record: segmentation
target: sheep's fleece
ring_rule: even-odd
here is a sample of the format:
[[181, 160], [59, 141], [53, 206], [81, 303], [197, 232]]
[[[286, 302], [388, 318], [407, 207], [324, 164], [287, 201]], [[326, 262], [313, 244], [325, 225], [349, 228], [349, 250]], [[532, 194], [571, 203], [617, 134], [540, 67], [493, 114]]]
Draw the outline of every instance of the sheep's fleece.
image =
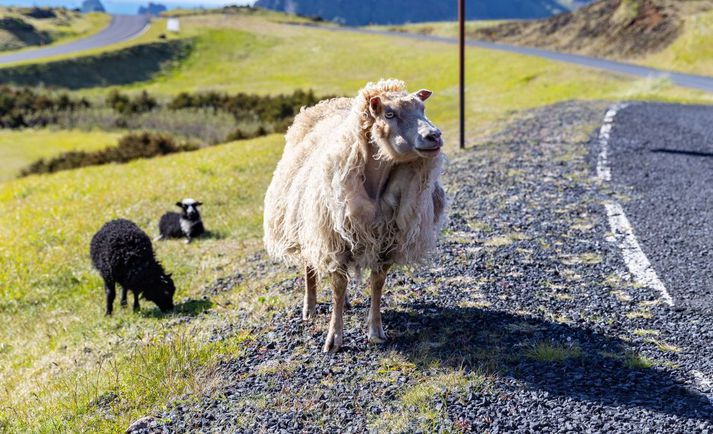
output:
[[438, 181], [444, 156], [395, 164], [384, 192], [376, 203], [369, 198], [364, 187], [366, 162], [371, 157], [370, 140], [375, 120], [368, 115], [369, 102], [373, 96], [407, 96], [404, 83], [397, 80], [383, 80], [377, 83], [370, 83], [354, 98], [337, 98], [323, 101], [311, 108], [303, 108], [286, 134], [286, 147], [265, 196], [264, 241], [268, 253], [276, 258], [298, 266], [309, 265], [322, 275], [350, 267], [373, 269], [381, 264], [410, 264], [422, 262], [435, 246], [437, 237], [445, 221], [445, 195]]

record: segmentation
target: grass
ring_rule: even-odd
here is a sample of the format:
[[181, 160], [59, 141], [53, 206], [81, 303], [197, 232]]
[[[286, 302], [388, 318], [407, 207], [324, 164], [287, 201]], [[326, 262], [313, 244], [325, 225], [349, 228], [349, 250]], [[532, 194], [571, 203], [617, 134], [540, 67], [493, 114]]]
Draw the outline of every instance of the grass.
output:
[[[55, 11], [58, 17], [46, 19], [35, 19], [22, 14], [15, 8], [0, 8], [0, 17], [13, 17], [18, 18], [31, 25], [39, 32], [44, 32], [48, 35], [51, 42], [45, 46], [65, 43], [97, 33], [108, 25], [111, 19], [110, 15], [101, 13], [94, 13], [82, 14], [70, 11], [57, 9]], [[9, 44], [11, 46], [16, 46], [20, 49], [31, 49], [36, 47], [32, 45], [27, 45], [7, 31], [0, 31], [0, 45], [5, 46]]]
[[582, 355], [581, 349], [577, 346], [568, 345], [544, 342], [539, 342], [526, 351], [526, 357], [543, 362], [562, 362], [567, 360], [580, 358]]
[[[178, 302], [201, 297], [201, 288], [218, 277], [229, 275], [260, 244], [263, 194], [282, 149], [282, 138], [277, 135], [207, 148], [200, 151], [120, 165], [94, 167], [0, 183], [0, 239], [13, 241], [0, 244], [0, 347], [0, 427], [22, 432], [118, 432], [131, 422], [185, 392], [199, 392], [205, 389], [211, 367], [222, 355], [240, 355], [240, 339], [210, 345], [206, 335], [236, 309], [217, 302], [212, 308], [222, 314], [200, 316], [186, 301], [178, 313], [163, 318], [146, 302], [142, 314], [121, 311], [106, 320], [102, 315], [103, 296], [100, 278], [90, 267], [87, 250], [90, 237], [105, 221], [118, 217], [128, 217], [153, 236], [159, 215], [172, 208], [176, 198], [191, 196], [204, 201], [204, 220], [214, 235], [187, 246], [179, 242], [157, 243], [157, 256], [175, 277]], [[353, 94], [368, 81], [393, 76], [406, 80], [412, 91], [425, 86], [436, 92], [428, 104], [428, 115], [453, 138], [456, 126], [457, 72], [453, 46], [370, 35], [347, 34], [280, 24], [254, 17], [201, 15], [182, 18], [183, 37], [195, 38], [195, 48], [179, 66], [161, 71], [147, 80], [117, 87], [132, 91], [143, 89], [164, 97], [183, 91], [210, 90], [272, 94], [311, 88], [318, 94]], [[629, 98], [706, 102], [712, 97], [663, 83], [654, 88], [639, 85], [637, 81], [534, 58], [469, 48], [467, 103], [471, 143], [519, 110], [570, 99]], [[422, 409], [424, 425], [440, 415], [427, 404], [429, 396], [439, 396], [464, 384], [458, 373], [445, 373], [457, 376], [451, 381], [440, 377], [403, 396], [404, 401]], [[578, 356], [574, 348], [538, 343], [528, 354], [538, 359], [556, 361]], [[258, 313], [281, 306], [282, 300], [263, 293], [262, 303], [242, 285], [229, 294], [250, 304]], [[94, 97], [106, 94], [106, 87], [75, 92]], [[142, 38], [143, 43], [156, 37], [160, 23]], [[396, 360], [384, 364], [384, 370], [400, 369]], [[405, 407], [394, 413], [395, 420], [409, 411]], [[173, 352], [181, 354], [172, 362]]]
[[[218, 275], [227, 274], [248, 243], [260, 237], [262, 196], [275, 163], [281, 151], [281, 136], [271, 136], [258, 140], [230, 144], [164, 158], [64, 172], [46, 176], [34, 176], [0, 185], [0, 238], [15, 240], [0, 246], [0, 321], [5, 325], [0, 331], [0, 377], [4, 379], [0, 394], [2, 406], [20, 415], [8, 420], [11, 431], [71, 431], [114, 432], [158, 403], [189, 389], [195, 378], [193, 361], [202, 366], [214, 349], [199, 332], [171, 326], [152, 318], [120, 311], [113, 318], [104, 319], [101, 313], [103, 295], [99, 276], [92, 270], [87, 257], [88, 242], [103, 221], [118, 217], [129, 218], [153, 235], [159, 215], [172, 208], [175, 197], [194, 196], [205, 202], [204, 217], [214, 236], [187, 246], [179, 242], [157, 243], [157, 256], [174, 275], [179, 301], [186, 296], [197, 296], [200, 288]], [[106, 411], [89, 405], [90, 401], [109, 392], [121, 397]], [[172, 359], [171, 345], [179, 345], [192, 356], [174, 366], [162, 366]], [[169, 390], [162, 390], [165, 382], [175, 385]], [[164, 337], [183, 335], [178, 342]], [[152, 362], [147, 366], [134, 352]], [[144, 301], [144, 311], [154, 308]]]
[[35, 64], [44, 64], [54, 62], [60, 60], [72, 59], [91, 56], [96, 56], [104, 53], [149, 43], [163, 41], [158, 37], [162, 34], [166, 36], [166, 40], [170, 40], [183, 38], [183, 35], [177, 36], [166, 32], [166, 19], [154, 19], [147, 30], [135, 38], [107, 46], [90, 49], [82, 51], [56, 55], [43, 58], [4, 64], [0, 66], [0, 69], [7, 68], [11, 68], [22, 65]]
[[[459, 28], [458, 22], [454, 21], [441, 21], [437, 22], [412, 23], [401, 25], [378, 25], [366, 26], [367, 29], [412, 33], [436, 36], [450, 38], [455, 38], [458, 36]], [[466, 21], [466, 34], [470, 34], [479, 29], [493, 26], [505, 22], [497, 20], [479, 20], [475, 21]]]
[[435, 372], [431, 375], [424, 378], [417, 384], [409, 388], [403, 393], [395, 404], [394, 410], [385, 413], [372, 423], [372, 428], [379, 432], [408, 432], [416, 427], [422, 432], [457, 432], [461, 430], [456, 421], [451, 420], [447, 412], [446, 398], [453, 395], [459, 396], [469, 391], [481, 392], [487, 388], [488, 380], [486, 376], [475, 373], [467, 373], [461, 370], [445, 372]]
[[118, 132], [107, 132], [96, 130], [89, 131], [71, 130], [36, 129], [25, 129], [23, 130], [0, 130], [0, 160], [2, 164], [0, 168], [0, 181], [4, 181], [15, 177], [21, 169], [40, 158], [50, 157], [63, 152], [74, 150], [97, 150], [116, 145], [118, 139], [122, 134]]
[[704, 75], [713, 75], [713, 45], [709, 44], [713, 36], [713, 10], [709, 10], [695, 13], [687, 17], [682, 34], [669, 46], [660, 52], [648, 56], [637, 62], [645, 65], [678, 71]]

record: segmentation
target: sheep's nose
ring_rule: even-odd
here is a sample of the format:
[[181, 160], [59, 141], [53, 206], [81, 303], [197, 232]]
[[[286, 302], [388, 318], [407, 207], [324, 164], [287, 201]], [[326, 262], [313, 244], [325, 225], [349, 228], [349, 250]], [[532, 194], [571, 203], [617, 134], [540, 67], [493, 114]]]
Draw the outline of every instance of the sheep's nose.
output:
[[435, 129], [430, 132], [425, 138], [427, 141], [434, 142], [440, 142], [441, 137], [442, 133], [439, 129]]

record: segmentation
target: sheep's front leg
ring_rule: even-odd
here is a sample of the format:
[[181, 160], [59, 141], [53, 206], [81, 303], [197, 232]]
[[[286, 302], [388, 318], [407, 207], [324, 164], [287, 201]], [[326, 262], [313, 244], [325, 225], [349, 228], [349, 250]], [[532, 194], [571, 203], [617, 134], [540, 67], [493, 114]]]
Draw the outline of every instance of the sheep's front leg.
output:
[[346, 273], [342, 272], [334, 272], [331, 277], [333, 289], [333, 308], [327, 336], [322, 352], [336, 352], [341, 346], [343, 342], [343, 320], [344, 302], [348, 279]]
[[381, 313], [380, 307], [381, 303], [382, 291], [390, 265], [384, 265], [379, 269], [375, 269], [371, 271], [370, 279], [371, 289], [371, 303], [368, 318], [368, 343], [379, 344], [385, 342], [387, 337], [383, 329]]
[[127, 292], [128, 292], [127, 288], [126, 288], [122, 286], [122, 290], [120, 304], [122, 308], [126, 308], [128, 304], [127, 299]]
[[305, 266], [305, 290], [303, 308], [303, 320], [309, 320], [315, 318], [316, 314], [316, 291], [317, 283], [316, 274], [313, 268], [309, 266]]
[[115, 284], [113, 281], [109, 281], [105, 280], [104, 285], [105, 285], [106, 303], [106, 315], [108, 316], [112, 314], [113, 308], [113, 304], [116, 295], [115, 290]]
[[140, 310], [139, 299], [139, 292], [135, 291], [133, 291], [134, 301], [133, 305], [133, 309], [136, 313], [137, 312]]

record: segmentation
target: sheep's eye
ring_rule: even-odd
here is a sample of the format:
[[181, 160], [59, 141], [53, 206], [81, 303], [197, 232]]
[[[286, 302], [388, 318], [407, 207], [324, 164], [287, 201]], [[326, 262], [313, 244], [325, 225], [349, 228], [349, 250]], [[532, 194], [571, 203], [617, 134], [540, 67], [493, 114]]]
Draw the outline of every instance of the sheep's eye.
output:
[[388, 111], [386, 112], [385, 113], [385, 118], [390, 119], [394, 118], [395, 114], [394, 112]]

